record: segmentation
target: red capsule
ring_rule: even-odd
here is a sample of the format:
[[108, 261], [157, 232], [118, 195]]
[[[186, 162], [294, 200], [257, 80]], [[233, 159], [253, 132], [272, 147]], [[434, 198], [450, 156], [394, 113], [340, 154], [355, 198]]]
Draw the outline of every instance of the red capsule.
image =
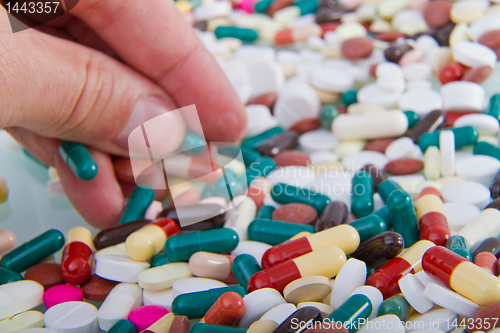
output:
[[442, 84], [444, 84], [452, 82], [461, 80], [461, 79], [465, 73], [466, 67], [459, 63], [451, 63], [443, 68], [440, 72], [439, 75], [439, 79]]
[[457, 112], [448, 110], [445, 114], [445, 127], [453, 127], [456, 120], [463, 116], [470, 114], [477, 114], [477, 112], [475, 111], [459, 111]]
[[420, 239], [424, 239], [432, 241], [434, 244], [444, 246], [446, 245], [446, 243], [451, 236], [451, 231], [450, 231], [446, 217], [440, 212], [429, 212], [422, 216], [419, 221], [419, 225]]
[[83, 284], [90, 279], [92, 268], [92, 251], [89, 246], [82, 242], [74, 241], [64, 247], [62, 255], [61, 266], [62, 276], [67, 283], [73, 285], [79, 285]]
[[342, 23], [338, 22], [326, 22], [328, 23], [324, 23], [320, 24], [321, 30], [322, 28], [322, 38], [326, 32], [331, 31], [335, 31], [337, 27]]
[[423, 189], [415, 200], [415, 202], [420, 198], [428, 194], [432, 194], [438, 196], [443, 202], [443, 199], [440, 191], [437, 189], [431, 186], [430, 186]]
[[231, 326], [242, 316], [245, 309], [243, 299], [238, 293], [232, 292], [227, 292], [220, 296], [220, 298], [212, 305], [203, 318], [205, 324]]
[[498, 274], [497, 273], [497, 259], [495, 255], [490, 252], [479, 252], [474, 258], [474, 263], [478, 266], [483, 268], [494, 275]]

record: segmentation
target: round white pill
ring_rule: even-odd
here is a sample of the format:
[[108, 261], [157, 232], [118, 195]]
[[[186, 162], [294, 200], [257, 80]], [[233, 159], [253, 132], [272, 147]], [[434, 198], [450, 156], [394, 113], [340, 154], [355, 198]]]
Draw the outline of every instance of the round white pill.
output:
[[353, 88], [355, 80], [351, 73], [347, 70], [340, 68], [334, 68], [322, 67], [313, 71], [311, 78], [311, 84], [316, 88], [330, 92], [339, 92], [337, 93], [345, 92]]
[[371, 151], [363, 151], [346, 157], [342, 160], [342, 164], [351, 172], [356, 172], [360, 170], [364, 165], [369, 164], [373, 164], [382, 170], [389, 161], [387, 157], [383, 154], [379, 152]]
[[272, 116], [270, 111], [267, 106], [261, 105], [255, 104], [257, 105], [247, 105], [245, 108], [247, 116], [247, 129], [245, 137], [252, 137], [257, 135], [273, 127], [279, 126], [277, 120]]
[[274, 108], [274, 115], [283, 128], [287, 129], [297, 122], [304, 119], [318, 117], [321, 104], [318, 94], [311, 86], [306, 83], [301, 82], [297, 82], [290, 85], [286, 85], [279, 95]]
[[45, 313], [43, 318], [45, 327], [54, 329], [59, 333], [95, 333], [98, 331], [97, 318], [97, 309], [94, 305], [84, 302], [72, 301], [74, 302], [67, 302], [58, 304], [48, 309]]
[[469, 110], [482, 111], [485, 97], [485, 91], [483, 87], [476, 83], [464, 81], [456, 81], [445, 84], [441, 88], [441, 93], [443, 100], [445, 110]]
[[299, 137], [299, 144], [303, 151], [307, 153], [318, 151], [333, 150], [340, 142], [339, 138], [329, 130], [313, 130], [315, 131], [310, 131], [303, 134]]
[[385, 154], [387, 158], [391, 161], [396, 159], [408, 157], [412, 157], [414, 153], [415, 145], [412, 139], [407, 137], [403, 137], [396, 140], [389, 145], [386, 149]]
[[442, 109], [443, 105], [443, 101], [441, 95], [434, 90], [430, 89], [416, 89], [405, 92], [400, 98], [398, 103], [401, 110], [410, 110], [415, 112], [422, 116], [434, 110]]
[[282, 304], [286, 304], [285, 300], [282, 296], [277, 290], [270, 288], [262, 288], [254, 291], [248, 294], [243, 298], [244, 306], [244, 313], [239, 319], [237, 323], [238, 327], [243, 328], [248, 328], [254, 322], [261, 318], [266, 312], [275, 307]]
[[497, 56], [495, 52], [487, 46], [474, 42], [468, 41], [464, 41], [457, 44], [452, 50], [454, 58], [459, 62], [466, 66], [474, 68], [484, 66], [489, 66], [494, 67], [497, 60]]
[[397, 104], [401, 94], [399, 91], [388, 91], [380, 88], [377, 83], [373, 83], [365, 86], [358, 91], [357, 97], [359, 103], [368, 104], [376, 104], [388, 109], [394, 108]]
[[497, 171], [499, 170], [500, 166], [500, 161], [495, 158], [489, 156], [481, 155], [473, 155], [462, 159], [456, 163], [456, 172], [457, 176], [461, 177], [466, 180], [481, 183], [487, 185], [489, 185]]
[[470, 204], [466, 203], [454, 202], [444, 203], [445, 214], [447, 218], [448, 224], [452, 231], [458, 231], [468, 223], [472, 221], [477, 218], [480, 214], [480, 210], [477, 206]]
[[309, 155], [311, 162], [311, 163], [322, 162], [326, 162], [331, 161], [335, 162], [339, 160], [338, 156], [334, 153], [329, 151], [315, 151], [309, 154]]

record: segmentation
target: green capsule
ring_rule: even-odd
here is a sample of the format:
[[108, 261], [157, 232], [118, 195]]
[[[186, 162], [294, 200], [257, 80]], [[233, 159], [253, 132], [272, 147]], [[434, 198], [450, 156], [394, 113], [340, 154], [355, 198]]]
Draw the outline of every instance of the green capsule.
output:
[[307, 204], [315, 208], [318, 214], [321, 215], [326, 206], [330, 203], [330, 199], [328, 196], [312, 191], [305, 189], [298, 188], [294, 186], [280, 183], [274, 185], [271, 191], [271, 195], [273, 200], [280, 204], [297, 203], [302, 203]]
[[124, 319], [121, 319], [116, 322], [107, 332], [108, 333], [135, 333], [137, 332], [135, 327], [133, 323], [128, 320]]
[[473, 150], [473, 154], [476, 155], [484, 155], [492, 157], [497, 159], [500, 160], [500, 148], [486, 142], [479, 142], [474, 145]]
[[203, 251], [215, 253], [222, 253], [234, 250], [238, 244], [239, 240], [238, 234], [234, 230], [227, 228], [222, 228], [220, 229], [216, 229], [198, 232], [192, 232], [184, 234], [178, 234], [168, 238], [164, 248], [165, 255], [173, 262], [184, 261], [188, 261], [192, 254], [199, 251]]
[[20, 274], [16, 272], [11, 271], [0, 267], [0, 285], [18, 281], [23, 280], [23, 276]]
[[186, 316], [190, 319], [202, 318], [209, 309], [220, 297], [222, 295], [227, 292], [235, 292], [244, 297], [246, 294], [245, 290], [240, 286], [235, 286], [216, 288], [203, 291], [183, 294], [177, 296], [172, 303], [172, 312], [177, 316]]
[[264, 0], [256, 2], [254, 8], [257, 13], [262, 13], [262, 14], [266, 13], [266, 12], [270, 5], [274, 0]]
[[378, 192], [383, 202], [387, 204], [387, 200], [390, 194], [394, 191], [399, 189], [400, 191], [401, 187], [395, 182], [390, 180], [386, 180], [381, 183], [378, 188]]
[[392, 216], [389, 210], [388, 206], [384, 206], [384, 207], [374, 212], [373, 214], [378, 216], [383, 219], [386, 224], [388, 230], [392, 228]]
[[317, 11], [318, 7], [318, 1], [316, 0], [297, 0], [299, 1], [295, 2], [295, 6], [299, 7], [301, 16], [309, 14], [314, 13]]
[[123, 224], [129, 222], [135, 221], [141, 219], [143, 219], [146, 211], [153, 201], [155, 196], [154, 191], [150, 188], [146, 188], [139, 186], [134, 189], [134, 190], [131, 196], [123, 214], [118, 224]]
[[490, 104], [488, 109], [486, 113], [487, 114], [494, 117], [495, 118], [500, 122], [500, 94], [494, 94], [490, 99]]
[[457, 235], [450, 237], [446, 243], [445, 247], [459, 255], [473, 262], [473, 258], [468, 246], [466, 239], [464, 237]]
[[[476, 144], [478, 137], [478, 131], [474, 128], [470, 126], [464, 126], [466, 127], [451, 128], [446, 130], [450, 130], [454, 133], [455, 139], [455, 149], [458, 149], [467, 146]], [[439, 140], [441, 129], [432, 133], [425, 133], [421, 135], [418, 141], [418, 144], [424, 154], [428, 147], [433, 146], [439, 147]]]
[[315, 231], [314, 227], [309, 225], [305, 225], [265, 219], [256, 219], [251, 222], [248, 228], [248, 236], [250, 240], [266, 243], [274, 246], [282, 243], [299, 233], [304, 231], [314, 233]]
[[232, 26], [219, 26], [214, 30], [215, 35], [218, 39], [223, 38], [230, 37], [239, 39], [245, 42], [250, 42], [255, 41], [258, 37], [258, 33], [256, 30], [236, 27]]
[[184, 140], [181, 146], [181, 147], [186, 153], [193, 154], [198, 154], [202, 152], [207, 146], [207, 144], [204, 138], [193, 132], [189, 130], [187, 130]]
[[247, 183], [248, 185], [256, 178], [260, 177], [264, 177], [272, 171], [276, 169], [276, 165], [273, 159], [269, 157], [263, 157], [258, 161], [251, 164], [247, 169], [245, 174]]
[[351, 212], [358, 218], [367, 216], [373, 213], [374, 208], [373, 195], [373, 177], [368, 173], [363, 171], [355, 174], [352, 180], [352, 195]]
[[254, 162], [256, 162], [262, 159], [262, 155], [256, 151], [243, 146], [242, 145], [241, 150], [242, 156], [245, 166], [249, 166]]
[[73, 142], [63, 141], [59, 147], [59, 153], [61, 157], [67, 164], [76, 176], [80, 179], [86, 181], [92, 180], [97, 175], [98, 171], [97, 165], [90, 155], [87, 149], [83, 145]]
[[256, 215], [256, 219], [267, 219], [271, 220], [272, 219], [272, 215], [275, 209], [274, 207], [270, 206], [265, 206], [265, 205], [260, 207]]
[[360, 328], [360, 324], [364, 323], [371, 314], [373, 308], [370, 300], [367, 296], [360, 294], [355, 294], [348, 299], [336, 310], [329, 315], [328, 319], [332, 322], [338, 322], [344, 324], [347, 329], [349, 333], [353, 333]]
[[158, 254], [152, 257], [150, 265], [151, 269], [152, 268], [159, 266], [162, 266], [169, 263], [172, 263], [165, 254], [161, 253], [162, 254]]
[[351, 90], [346, 92], [345, 92], [342, 97], [342, 99], [343, 103], [347, 106], [357, 103], [357, 91], [355, 90]]
[[239, 328], [234, 328], [229, 326], [215, 325], [211, 325], [202, 323], [198, 323], [191, 327], [191, 328], [188, 333], [243, 333], [247, 332], [247, 329]]
[[327, 129], [331, 129], [331, 125], [333, 121], [338, 114], [338, 111], [336, 107], [332, 104], [324, 104], [320, 111], [319, 117], [323, 128]]
[[246, 290], [247, 288], [248, 282], [252, 275], [262, 270], [262, 269], [257, 261], [252, 255], [246, 254], [242, 254], [237, 256], [234, 260], [232, 264], [231, 270], [236, 279], [241, 286]]
[[411, 128], [415, 125], [416, 125], [420, 118], [418, 114], [413, 111], [404, 111], [405, 114], [408, 120], [408, 127]]
[[255, 150], [260, 147], [263, 143], [272, 137], [284, 131], [283, 128], [279, 127], [274, 127], [262, 133], [252, 137], [246, 139], [242, 141], [241, 146], [250, 149]]
[[418, 241], [420, 240], [420, 238], [415, 210], [412, 200], [409, 194], [402, 190], [396, 190], [392, 192], [387, 200], [387, 205], [393, 218], [392, 222], [392, 226], [395, 232], [399, 233], [404, 238], [405, 248], [408, 248]]
[[349, 225], [353, 226], [358, 232], [360, 237], [360, 242], [363, 242], [386, 231], [387, 231], [387, 226], [384, 220], [380, 217], [373, 214], [349, 223]]
[[380, 306], [378, 312], [378, 316], [381, 316], [391, 314], [398, 316], [400, 320], [404, 321], [410, 316], [411, 312], [411, 307], [404, 296], [402, 294], [398, 294], [391, 297], [385, 300]]
[[63, 234], [59, 230], [51, 229], [33, 239], [28, 242], [21, 245], [2, 257], [0, 261], [0, 266], [14, 272], [20, 273], [37, 264], [47, 257], [62, 249], [65, 243], [65, 239]]

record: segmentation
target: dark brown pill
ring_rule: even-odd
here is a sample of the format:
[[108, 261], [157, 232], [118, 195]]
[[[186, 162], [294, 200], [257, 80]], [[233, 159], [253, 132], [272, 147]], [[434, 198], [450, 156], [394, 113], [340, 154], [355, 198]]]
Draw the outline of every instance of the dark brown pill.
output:
[[482, 44], [492, 49], [495, 49], [500, 47], [500, 30], [494, 30], [488, 32], [484, 34], [478, 39], [478, 43]]
[[407, 132], [406, 136], [413, 140], [416, 145], [420, 136], [425, 133], [434, 131], [444, 125], [445, 119], [445, 113], [440, 110], [434, 110], [427, 114], [424, 118], [420, 119], [417, 123], [411, 130]]
[[450, 20], [450, 14], [452, 7], [451, 3], [443, 0], [429, 2], [426, 6], [423, 13], [424, 18], [429, 27], [434, 28], [439, 28], [447, 24]]
[[498, 198], [494, 200], [487, 205], [484, 209], [492, 208], [495, 209], [500, 210], [500, 198]]
[[[342, 15], [347, 12], [346, 8], [338, 2], [328, 1], [321, 1], [318, 9], [316, 15], [315, 22], [319, 24], [323, 23], [334, 22], [339, 22]], [[320, 5], [323, 4], [323, 6]]]
[[188, 333], [191, 327], [191, 325], [188, 318], [184, 316], [175, 316], [175, 317], [172, 322], [170, 327], [168, 333]]
[[353, 60], [366, 58], [370, 56], [373, 51], [374, 47], [373, 43], [371, 39], [366, 37], [358, 37], [356, 38], [352, 38], [347, 40], [342, 43], [341, 48], [341, 52], [344, 57], [348, 59], [352, 59]]
[[317, 211], [311, 206], [306, 204], [298, 203], [292, 203], [283, 205], [275, 210], [272, 215], [272, 219], [278, 221], [288, 222], [289, 223], [314, 225], [316, 221], [317, 215]]
[[198, 21], [192, 26], [195, 28], [197, 28], [201, 30], [201, 31], [205, 31], [207, 30], [208, 22], [206, 21]]
[[413, 49], [413, 47], [407, 44], [398, 44], [389, 47], [384, 51], [384, 55], [387, 61], [392, 62], [397, 64], [406, 52], [407, 52]]
[[474, 314], [467, 322], [466, 332], [470, 333], [474, 332], [478, 330], [487, 331], [494, 328], [500, 327], [500, 302], [496, 302], [480, 309], [474, 313]]
[[277, 166], [283, 167], [290, 166], [307, 166], [310, 161], [310, 159], [308, 155], [302, 152], [295, 150], [288, 150], [284, 151], [273, 157], [273, 159]]
[[379, 139], [375, 140], [372, 140], [367, 142], [364, 149], [365, 150], [380, 152], [380, 153], [385, 154], [385, 151], [389, 145], [395, 141], [395, 139]]
[[489, 237], [484, 240], [476, 247], [472, 253], [472, 257], [475, 258], [476, 255], [482, 252], [489, 252], [493, 254], [498, 258], [500, 255], [500, 238], [494, 237]]
[[348, 216], [349, 210], [345, 203], [341, 201], [331, 201], [325, 208], [322, 214], [318, 220], [315, 227], [316, 231], [320, 231], [328, 229], [342, 224], [346, 224]]
[[267, 106], [271, 110], [277, 98], [277, 94], [275, 93], [266, 93], [261, 95], [257, 96], [249, 101], [246, 105], [251, 105], [258, 104]]
[[491, 197], [494, 199], [496, 199], [500, 197], [500, 168], [495, 175], [490, 185], [489, 190], [490, 188]]
[[111, 291], [119, 282], [110, 281], [102, 278], [96, 275], [92, 275], [88, 281], [84, 284], [80, 286], [83, 292], [84, 298], [90, 301], [103, 302], [107, 296]]
[[409, 175], [417, 173], [423, 169], [424, 165], [422, 161], [417, 159], [411, 158], [401, 158], [399, 159], [393, 160], [386, 164], [384, 170], [386, 172], [393, 175]]
[[[292, 333], [301, 332], [306, 326], [314, 327], [315, 323], [319, 324], [323, 319], [321, 312], [318, 308], [310, 306], [306, 306], [297, 310], [291, 315], [277, 328], [272, 333]], [[303, 324], [302, 329], [297, 327], [298, 323], [300, 325]]]
[[39, 283], [43, 286], [45, 290], [57, 285], [66, 284], [62, 276], [61, 269], [61, 265], [56, 263], [41, 263], [30, 268], [25, 272], [24, 277], [25, 280], [30, 280], [35, 281]]
[[101, 231], [94, 237], [93, 242], [96, 250], [100, 250], [107, 247], [119, 244], [125, 242], [126, 238], [132, 233], [138, 230], [147, 224], [151, 223], [153, 221], [142, 219], [140, 220], [134, 221], [127, 223], [118, 225], [118, 226], [107, 229]]
[[306, 132], [318, 129], [321, 125], [321, 123], [320, 119], [316, 118], [308, 118], [301, 120], [292, 125], [290, 128], [291, 131], [294, 131], [300, 134], [306, 133]]
[[344, 327], [343, 327], [342, 323], [338, 322], [328, 321], [329, 322], [324, 322], [307, 329], [301, 333], [333, 333], [331, 332], [340, 333], [349, 333], [348, 329]]
[[462, 81], [474, 82], [475, 83], [480, 84], [484, 82], [491, 75], [494, 69], [490, 66], [482, 66], [477, 68], [467, 70], [462, 78]]
[[454, 23], [450, 22], [434, 32], [433, 37], [436, 39], [440, 46], [449, 46], [449, 40], [451, 33], [456, 25]]
[[404, 239], [399, 233], [388, 231], [371, 238], [361, 243], [356, 251], [350, 255], [352, 257], [364, 261], [369, 269], [377, 269], [379, 268], [401, 253], [404, 248]]
[[283, 151], [288, 150], [294, 149], [298, 146], [298, 142], [299, 134], [293, 131], [286, 131], [274, 136], [267, 140], [258, 148], [258, 152], [262, 155], [271, 157], [276, 155]]
[[387, 177], [383, 171], [381, 170], [376, 166], [372, 164], [367, 164], [360, 169], [360, 171], [364, 171], [368, 173], [372, 176], [374, 192], [378, 192], [378, 187], [383, 181], [387, 180]]
[[192, 221], [201, 221], [195, 223], [180, 227], [180, 232], [199, 230], [205, 230], [212, 229], [224, 223], [225, 219], [225, 213], [223, 207], [217, 204], [198, 204], [194, 205], [188, 205], [177, 207], [171, 207], [166, 209], [159, 213], [158, 217], [165, 217], [173, 220], [179, 224], [179, 215], [183, 217], [183, 224]]

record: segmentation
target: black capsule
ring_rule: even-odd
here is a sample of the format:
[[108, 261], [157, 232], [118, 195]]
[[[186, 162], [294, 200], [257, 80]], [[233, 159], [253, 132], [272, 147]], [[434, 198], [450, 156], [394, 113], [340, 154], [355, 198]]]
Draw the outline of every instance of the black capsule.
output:
[[472, 257], [475, 258], [476, 255], [482, 252], [489, 252], [493, 254], [498, 258], [500, 255], [500, 238], [494, 237], [489, 237], [484, 240], [476, 247], [472, 253]]
[[450, 46], [449, 42], [450, 36], [455, 26], [455, 24], [451, 22], [449, 22], [449, 23], [438, 29], [434, 32], [433, 37], [436, 39], [440, 46]]
[[495, 175], [490, 185], [489, 190], [490, 188], [491, 197], [494, 199], [496, 199], [500, 197], [500, 168]]
[[342, 16], [347, 13], [347, 9], [341, 4], [337, 2], [334, 2], [330, 0], [323, 0], [319, 2], [319, 7], [317, 11], [315, 20], [317, 24], [332, 22], [339, 22]]
[[394, 45], [389, 47], [385, 50], [384, 55], [387, 61], [395, 63], [398, 63], [405, 53], [413, 49], [413, 47], [407, 44], [396, 44]]
[[274, 136], [267, 140], [258, 148], [258, 152], [262, 155], [271, 157], [276, 155], [286, 150], [290, 150], [294, 149], [298, 146], [298, 142], [299, 134], [293, 131], [286, 131]]
[[[277, 328], [272, 333], [292, 333], [301, 332], [308, 327], [312, 327], [316, 323], [320, 323], [323, 319], [321, 312], [318, 308], [310, 306], [306, 306], [297, 310], [291, 315]], [[297, 327], [298, 325], [303, 327]]]
[[404, 239], [399, 233], [388, 231], [371, 238], [361, 243], [356, 251], [350, 255], [352, 257], [364, 261], [369, 269], [377, 269], [379, 268], [401, 253], [404, 248]]
[[444, 126], [445, 116], [443, 111], [439, 110], [434, 110], [427, 114], [425, 117], [421, 118], [413, 128], [407, 132], [406, 136], [413, 140], [416, 145], [421, 135], [428, 132], [432, 132]]
[[333, 201], [328, 204], [325, 208], [323, 212], [317, 221], [315, 227], [316, 231], [320, 231], [332, 228], [341, 224], [346, 224], [348, 216], [349, 211], [347, 206], [341, 201]]
[[[199, 204], [176, 207], [169, 207], [158, 214], [157, 218], [162, 217], [170, 218], [179, 224], [181, 232], [186, 231], [199, 231], [211, 229], [221, 225], [225, 220], [225, 213], [223, 207], [215, 203], [213, 204]], [[183, 223], [186, 226], [180, 226], [179, 216], [181, 216]], [[189, 223], [190, 220], [195, 221], [201, 221], [191, 224]]]
[[500, 210], [500, 198], [498, 198], [494, 200], [487, 205], [484, 209], [492, 208], [495, 209]]
[[126, 238], [132, 233], [138, 230], [144, 226], [152, 222], [151, 220], [142, 219], [140, 220], [134, 221], [118, 225], [118, 226], [106, 229], [101, 231], [94, 237], [93, 242], [96, 250], [98, 250], [125, 242]]
[[373, 182], [373, 191], [376, 192], [378, 191], [378, 187], [383, 181], [387, 180], [387, 177], [383, 171], [381, 170], [376, 166], [372, 164], [367, 164], [361, 168], [360, 171], [364, 171], [368, 173], [372, 176]]

